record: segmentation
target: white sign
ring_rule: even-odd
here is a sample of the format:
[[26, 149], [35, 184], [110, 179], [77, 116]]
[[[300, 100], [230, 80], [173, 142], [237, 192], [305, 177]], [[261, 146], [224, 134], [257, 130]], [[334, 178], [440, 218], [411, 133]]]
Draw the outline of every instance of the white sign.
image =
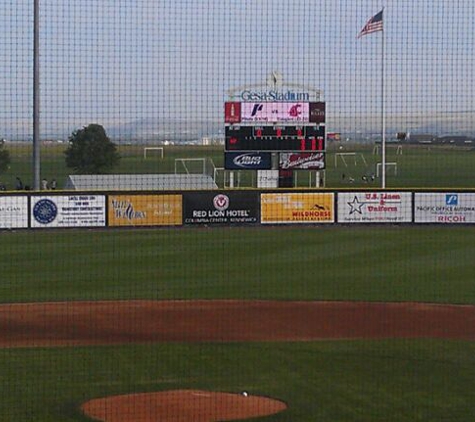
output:
[[9, 228], [28, 228], [28, 202], [26, 196], [9, 196], [3, 197], [0, 197], [0, 229]]
[[260, 188], [277, 188], [279, 183], [279, 171], [277, 170], [258, 170], [257, 175], [257, 187]]
[[412, 222], [412, 201], [410, 192], [346, 192], [342, 193], [338, 193], [338, 222], [343, 223], [401, 223]]
[[289, 153], [279, 153], [279, 167], [282, 169], [305, 169], [318, 170], [325, 169], [325, 157], [324, 153], [296, 153], [293, 152]]
[[241, 105], [241, 123], [264, 123], [309, 122], [309, 103], [305, 102], [286, 102], [282, 103], [276, 102], [243, 102]]
[[415, 214], [414, 218], [416, 223], [475, 223], [475, 193], [415, 193]]
[[31, 196], [31, 227], [37, 228], [42, 227], [104, 227], [106, 222], [105, 203], [105, 195], [91, 195], [77, 194], [79, 195], [59, 196]]

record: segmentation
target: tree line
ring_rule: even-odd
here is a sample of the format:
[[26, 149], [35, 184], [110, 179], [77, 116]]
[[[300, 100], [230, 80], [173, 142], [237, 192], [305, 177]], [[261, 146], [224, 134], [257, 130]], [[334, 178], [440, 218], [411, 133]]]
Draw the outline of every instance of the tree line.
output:
[[[116, 144], [111, 141], [102, 125], [96, 124], [89, 124], [89, 125], [75, 131], [71, 134], [68, 140], [69, 144], [67, 148], [64, 152], [66, 166], [72, 170], [75, 174], [104, 174], [109, 172], [119, 163], [120, 159]], [[0, 143], [0, 174], [4, 173], [10, 168], [11, 160], [11, 156], [3, 140]]]

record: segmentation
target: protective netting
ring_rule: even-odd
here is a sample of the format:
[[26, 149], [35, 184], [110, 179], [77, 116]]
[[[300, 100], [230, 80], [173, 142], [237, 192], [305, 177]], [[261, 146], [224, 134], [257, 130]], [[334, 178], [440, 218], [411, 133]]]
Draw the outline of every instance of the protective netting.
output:
[[475, 134], [473, 1], [403, 0], [397, 2], [326, 0], [101, 0], [0, 0], [0, 312], [0, 420], [5, 421], [204, 422], [262, 417], [277, 421], [470, 421], [474, 419], [475, 339], [474, 245], [475, 199], [473, 172]]

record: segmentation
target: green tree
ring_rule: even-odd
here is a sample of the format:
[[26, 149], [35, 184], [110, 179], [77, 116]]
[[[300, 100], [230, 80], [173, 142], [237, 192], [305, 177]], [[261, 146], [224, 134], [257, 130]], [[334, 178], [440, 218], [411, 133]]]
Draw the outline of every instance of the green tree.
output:
[[0, 142], [0, 174], [4, 173], [9, 167], [11, 160], [9, 152], [4, 146], [4, 142], [2, 139]]
[[92, 124], [73, 132], [69, 139], [69, 146], [65, 152], [66, 158], [66, 164], [68, 168], [72, 168], [76, 173], [89, 174], [104, 174], [111, 170], [114, 166], [118, 164], [120, 157], [115, 144], [109, 139], [104, 128], [98, 124]]

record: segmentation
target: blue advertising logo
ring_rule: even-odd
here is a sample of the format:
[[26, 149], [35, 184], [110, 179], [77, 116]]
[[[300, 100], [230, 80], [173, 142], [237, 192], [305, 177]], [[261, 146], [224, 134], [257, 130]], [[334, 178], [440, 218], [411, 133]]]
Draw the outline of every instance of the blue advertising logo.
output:
[[58, 211], [56, 204], [52, 200], [48, 199], [40, 199], [34, 206], [33, 211], [33, 215], [36, 221], [42, 224], [48, 224], [52, 222], [56, 218]]
[[445, 198], [445, 201], [446, 205], [451, 206], [457, 206], [458, 204], [458, 195], [456, 194], [447, 194]]
[[225, 169], [257, 169], [261, 170], [266, 169], [271, 169], [272, 160], [271, 157], [271, 153], [260, 152], [225, 152]]

